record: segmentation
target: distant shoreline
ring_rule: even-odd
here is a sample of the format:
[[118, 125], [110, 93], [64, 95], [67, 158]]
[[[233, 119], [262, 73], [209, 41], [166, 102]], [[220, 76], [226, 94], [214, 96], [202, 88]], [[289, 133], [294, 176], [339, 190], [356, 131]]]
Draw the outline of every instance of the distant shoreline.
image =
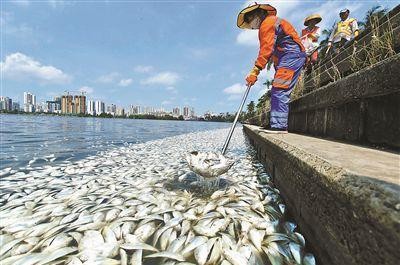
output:
[[232, 122], [231, 116], [225, 119], [220, 116], [213, 116], [214, 119], [209, 120], [201, 119], [191, 119], [185, 120], [182, 116], [178, 117], [174, 117], [170, 115], [161, 116], [157, 116], [149, 114], [130, 115], [118, 116], [114, 116], [110, 114], [102, 113], [104, 114], [94, 116], [89, 114], [63, 114], [57, 113], [35, 112], [13, 111], [3, 111], [5, 110], [1, 111], [0, 110], [0, 114], [8, 114], [32, 116], [49, 116], [70, 117], [91, 118], [122, 119], [132, 119], [155, 120], [161, 120], [184, 121], [192, 121], [215, 122]]

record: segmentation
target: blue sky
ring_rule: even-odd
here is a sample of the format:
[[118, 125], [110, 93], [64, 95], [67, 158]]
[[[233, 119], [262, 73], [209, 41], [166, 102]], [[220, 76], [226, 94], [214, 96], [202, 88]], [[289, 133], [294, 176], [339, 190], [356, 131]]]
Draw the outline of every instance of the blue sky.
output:
[[[244, 89], [244, 78], [252, 66], [258, 51], [257, 31], [243, 30], [236, 27], [236, 14], [252, 1], [65, 1], [16, 1], [2, 0], [1, 5], [1, 94], [21, 102], [25, 91], [30, 91], [37, 95], [39, 101], [47, 100], [66, 91], [86, 91], [89, 99], [100, 100], [126, 107], [130, 105], [159, 106], [169, 110], [176, 106], [191, 105], [200, 114], [206, 111], [223, 112], [236, 110]], [[266, 1], [278, 8], [278, 16], [288, 19], [300, 32], [304, 17], [313, 13], [320, 13], [324, 20], [319, 24], [323, 28], [329, 27], [338, 17], [339, 10], [346, 7], [351, 10], [351, 16], [361, 20], [369, 8], [378, 4], [392, 9], [399, 1], [292, 1]], [[260, 81], [252, 89], [249, 100], [256, 100], [265, 90]], [[273, 76], [273, 72], [262, 71], [261, 81]]]

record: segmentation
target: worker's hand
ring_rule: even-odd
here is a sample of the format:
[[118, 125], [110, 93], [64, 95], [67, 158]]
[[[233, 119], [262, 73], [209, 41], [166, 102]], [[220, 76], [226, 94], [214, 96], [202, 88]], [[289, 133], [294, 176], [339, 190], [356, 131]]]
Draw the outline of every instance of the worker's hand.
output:
[[247, 85], [251, 85], [250, 86], [254, 85], [257, 80], [257, 76], [259, 75], [260, 71], [260, 69], [258, 67], [254, 66], [252, 70], [251, 70], [246, 78]]
[[313, 41], [317, 41], [318, 39], [314, 34], [310, 33], [306, 36], [309, 36], [307, 37]]

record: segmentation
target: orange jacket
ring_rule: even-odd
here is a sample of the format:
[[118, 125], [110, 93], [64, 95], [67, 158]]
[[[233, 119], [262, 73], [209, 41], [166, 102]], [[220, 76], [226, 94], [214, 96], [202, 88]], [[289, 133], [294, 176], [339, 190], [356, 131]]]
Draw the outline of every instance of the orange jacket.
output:
[[[259, 31], [259, 37], [260, 47], [258, 57], [254, 65], [261, 69], [264, 69], [274, 51], [275, 42], [276, 36], [276, 30], [275, 23], [278, 22], [281, 30], [283, 32], [283, 36], [289, 36], [294, 43], [299, 45], [301, 52], [305, 50], [297, 33], [293, 26], [287, 21], [282, 18], [279, 23], [278, 17], [274, 16], [267, 16], [261, 24]], [[277, 50], [284, 53], [289, 51], [283, 46], [276, 42]]]

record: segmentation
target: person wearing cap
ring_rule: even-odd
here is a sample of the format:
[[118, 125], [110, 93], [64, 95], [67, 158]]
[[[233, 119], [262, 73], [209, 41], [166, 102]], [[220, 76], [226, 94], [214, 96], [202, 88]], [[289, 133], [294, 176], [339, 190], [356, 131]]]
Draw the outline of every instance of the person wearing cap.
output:
[[341, 19], [335, 26], [328, 40], [328, 48], [332, 47], [335, 52], [338, 52], [338, 49], [344, 45], [345, 43], [358, 36], [359, 32], [358, 24], [356, 19], [354, 18], [349, 18], [349, 13], [351, 12], [347, 9], [342, 9], [339, 14]]
[[271, 99], [270, 124], [266, 131], [269, 133], [287, 133], [290, 95], [297, 81], [306, 59], [306, 55], [305, 50], [297, 33], [293, 26], [286, 20], [276, 16], [277, 12], [275, 8], [267, 4], [255, 4], [242, 10], [238, 15], [237, 24], [239, 28], [246, 29], [258, 29], [259, 44], [260, 46], [257, 59], [254, 66], [246, 78], [247, 85], [250, 86], [254, 85], [261, 70], [265, 68], [270, 59], [274, 62], [275, 73], [271, 91]]
[[309, 61], [308, 59], [309, 65], [315, 64], [317, 60], [318, 56], [318, 50], [317, 50], [319, 46], [318, 40], [321, 34], [321, 29], [317, 26], [315, 25], [322, 21], [322, 17], [318, 14], [314, 14], [305, 18], [304, 25], [307, 28], [302, 29], [301, 38], [302, 43], [306, 50], [306, 53], [309, 59]]

